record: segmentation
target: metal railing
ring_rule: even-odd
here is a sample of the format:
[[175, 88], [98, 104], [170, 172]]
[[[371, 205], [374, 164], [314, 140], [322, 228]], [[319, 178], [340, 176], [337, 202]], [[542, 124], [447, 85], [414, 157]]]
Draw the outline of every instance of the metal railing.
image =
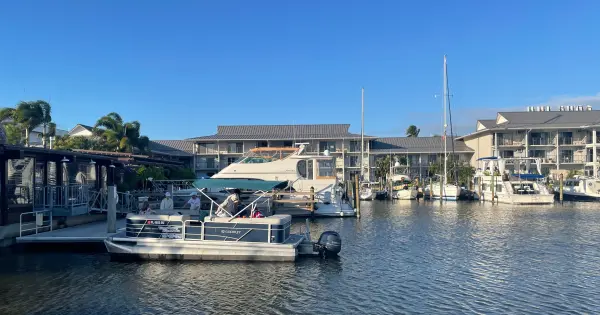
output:
[[[34, 231], [36, 235], [40, 229], [45, 229], [49, 228], [49, 231], [52, 231], [52, 223], [53, 221], [52, 210], [44, 210], [40, 211], [25, 212], [20, 214], [19, 227], [19, 236], [21, 237], [23, 234], [23, 232]], [[23, 222], [23, 215], [33, 215], [35, 219], [33, 222]], [[33, 228], [24, 228], [24, 226], [28, 226], [32, 224], [35, 225]], [[45, 220], [46, 215], [43, 214], [47, 213], [49, 218], [48, 220]]]
[[186, 180], [154, 180], [152, 183], [155, 190], [164, 191], [162, 192], [168, 191], [169, 186], [171, 185], [173, 186], [173, 190], [179, 190], [190, 189], [195, 188], [192, 183], [196, 180], [194, 179], [190, 179]]
[[37, 208], [70, 208], [84, 206], [88, 205], [90, 196], [91, 186], [87, 185], [66, 185], [64, 186], [36, 186], [34, 190], [34, 207]]
[[[138, 202], [134, 195], [130, 193], [117, 192], [116, 213], [130, 213], [138, 209]], [[104, 212], [108, 212], [108, 196], [106, 190], [99, 191], [91, 191], [91, 195], [88, 206], [88, 212], [95, 211]]]
[[[181, 237], [184, 241], [186, 238], [186, 227], [188, 222], [190, 223], [194, 222], [195, 223], [200, 223], [201, 230], [200, 239], [200, 240], [204, 240], [204, 230], [205, 232], [204, 222], [199, 220], [186, 220], [182, 222], [182, 232], [181, 230], [182, 235]], [[192, 235], [199, 235], [197, 234], [189, 234]]]
[[529, 145], [550, 145], [554, 144], [554, 143], [553, 139], [545, 138], [531, 138], [531, 144]]

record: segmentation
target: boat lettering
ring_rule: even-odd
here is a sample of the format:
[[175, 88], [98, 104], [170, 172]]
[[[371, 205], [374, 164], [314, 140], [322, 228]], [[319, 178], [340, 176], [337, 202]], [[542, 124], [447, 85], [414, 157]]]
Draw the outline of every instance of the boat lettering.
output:
[[162, 233], [161, 236], [161, 238], [174, 239], [182, 239], [181, 234], [166, 233]]
[[148, 224], [163, 225], [167, 222], [164, 221], [156, 220], [149, 220], [145, 223]]
[[229, 230], [221, 230], [221, 233], [230, 234], [239, 234], [243, 231]]
[[168, 233], [181, 233], [181, 232], [180, 228], [176, 227], [171, 227], [165, 226], [167, 227], [158, 227], [158, 228], [161, 232]]

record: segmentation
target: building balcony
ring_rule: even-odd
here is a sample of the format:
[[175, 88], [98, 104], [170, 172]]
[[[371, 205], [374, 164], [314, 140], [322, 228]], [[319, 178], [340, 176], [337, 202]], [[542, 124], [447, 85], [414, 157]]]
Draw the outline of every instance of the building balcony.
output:
[[554, 146], [555, 142], [553, 138], [539, 138], [535, 137], [537, 138], [531, 138], [530, 146]]
[[560, 137], [558, 143], [562, 146], [567, 146], [571, 145], [576, 146], [581, 145], [585, 145], [587, 141], [585, 137]]
[[522, 140], [503, 139], [499, 139], [499, 141], [498, 145], [502, 147], [515, 146], [519, 147], [520, 146], [524, 146], [525, 144], [526, 143]]
[[578, 156], [561, 156], [559, 160], [560, 163], [563, 164], [585, 164], [586, 162], [584, 157]]
[[219, 164], [215, 162], [213, 163], [207, 163], [199, 162], [201, 163], [196, 163], [196, 169], [201, 170], [212, 170], [217, 169], [219, 168]]

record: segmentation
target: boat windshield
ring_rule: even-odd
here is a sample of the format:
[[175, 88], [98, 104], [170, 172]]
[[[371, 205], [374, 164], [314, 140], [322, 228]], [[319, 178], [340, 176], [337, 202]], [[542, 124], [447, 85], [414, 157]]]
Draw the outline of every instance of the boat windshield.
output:
[[254, 148], [249, 151], [241, 158], [236, 162], [239, 163], [249, 164], [252, 163], [266, 163], [284, 159], [293, 154], [299, 149], [295, 148], [286, 148], [268, 147], [263, 148]]

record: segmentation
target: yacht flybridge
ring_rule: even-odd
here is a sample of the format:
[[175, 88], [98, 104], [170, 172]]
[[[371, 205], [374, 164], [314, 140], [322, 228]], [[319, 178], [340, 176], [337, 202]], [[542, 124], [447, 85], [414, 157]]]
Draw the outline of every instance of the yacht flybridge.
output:
[[[478, 159], [479, 165], [473, 180], [476, 196], [481, 200], [502, 203], [522, 205], [539, 204], [552, 204], [554, 201], [554, 195], [541, 181], [544, 177], [541, 173], [541, 160], [537, 158], [509, 158], [487, 157]], [[536, 166], [538, 174], [531, 174], [530, 171], [532, 164]], [[515, 172], [511, 173], [506, 170], [507, 165], [513, 165]]]
[[[315, 155], [305, 154], [306, 147], [303, 143], [296, 148], [287, 148], [265, 147], [252, 149], [237, 161], [231, 164], [212, 177], [214, 179], [240, 179], [274, 181], [288, 181], [289, 187], [298, 192], [309, 192], [313, 187], [315, 195], [315, 214], [322, 216], [355, 216], [357, 211], [343, 197], [343, 190], [339, 188], [338, 181], [335, 171], [335, 158], [327, 155]], [[292, 195], [288, 197], [292, 199], [298, 197]]]

